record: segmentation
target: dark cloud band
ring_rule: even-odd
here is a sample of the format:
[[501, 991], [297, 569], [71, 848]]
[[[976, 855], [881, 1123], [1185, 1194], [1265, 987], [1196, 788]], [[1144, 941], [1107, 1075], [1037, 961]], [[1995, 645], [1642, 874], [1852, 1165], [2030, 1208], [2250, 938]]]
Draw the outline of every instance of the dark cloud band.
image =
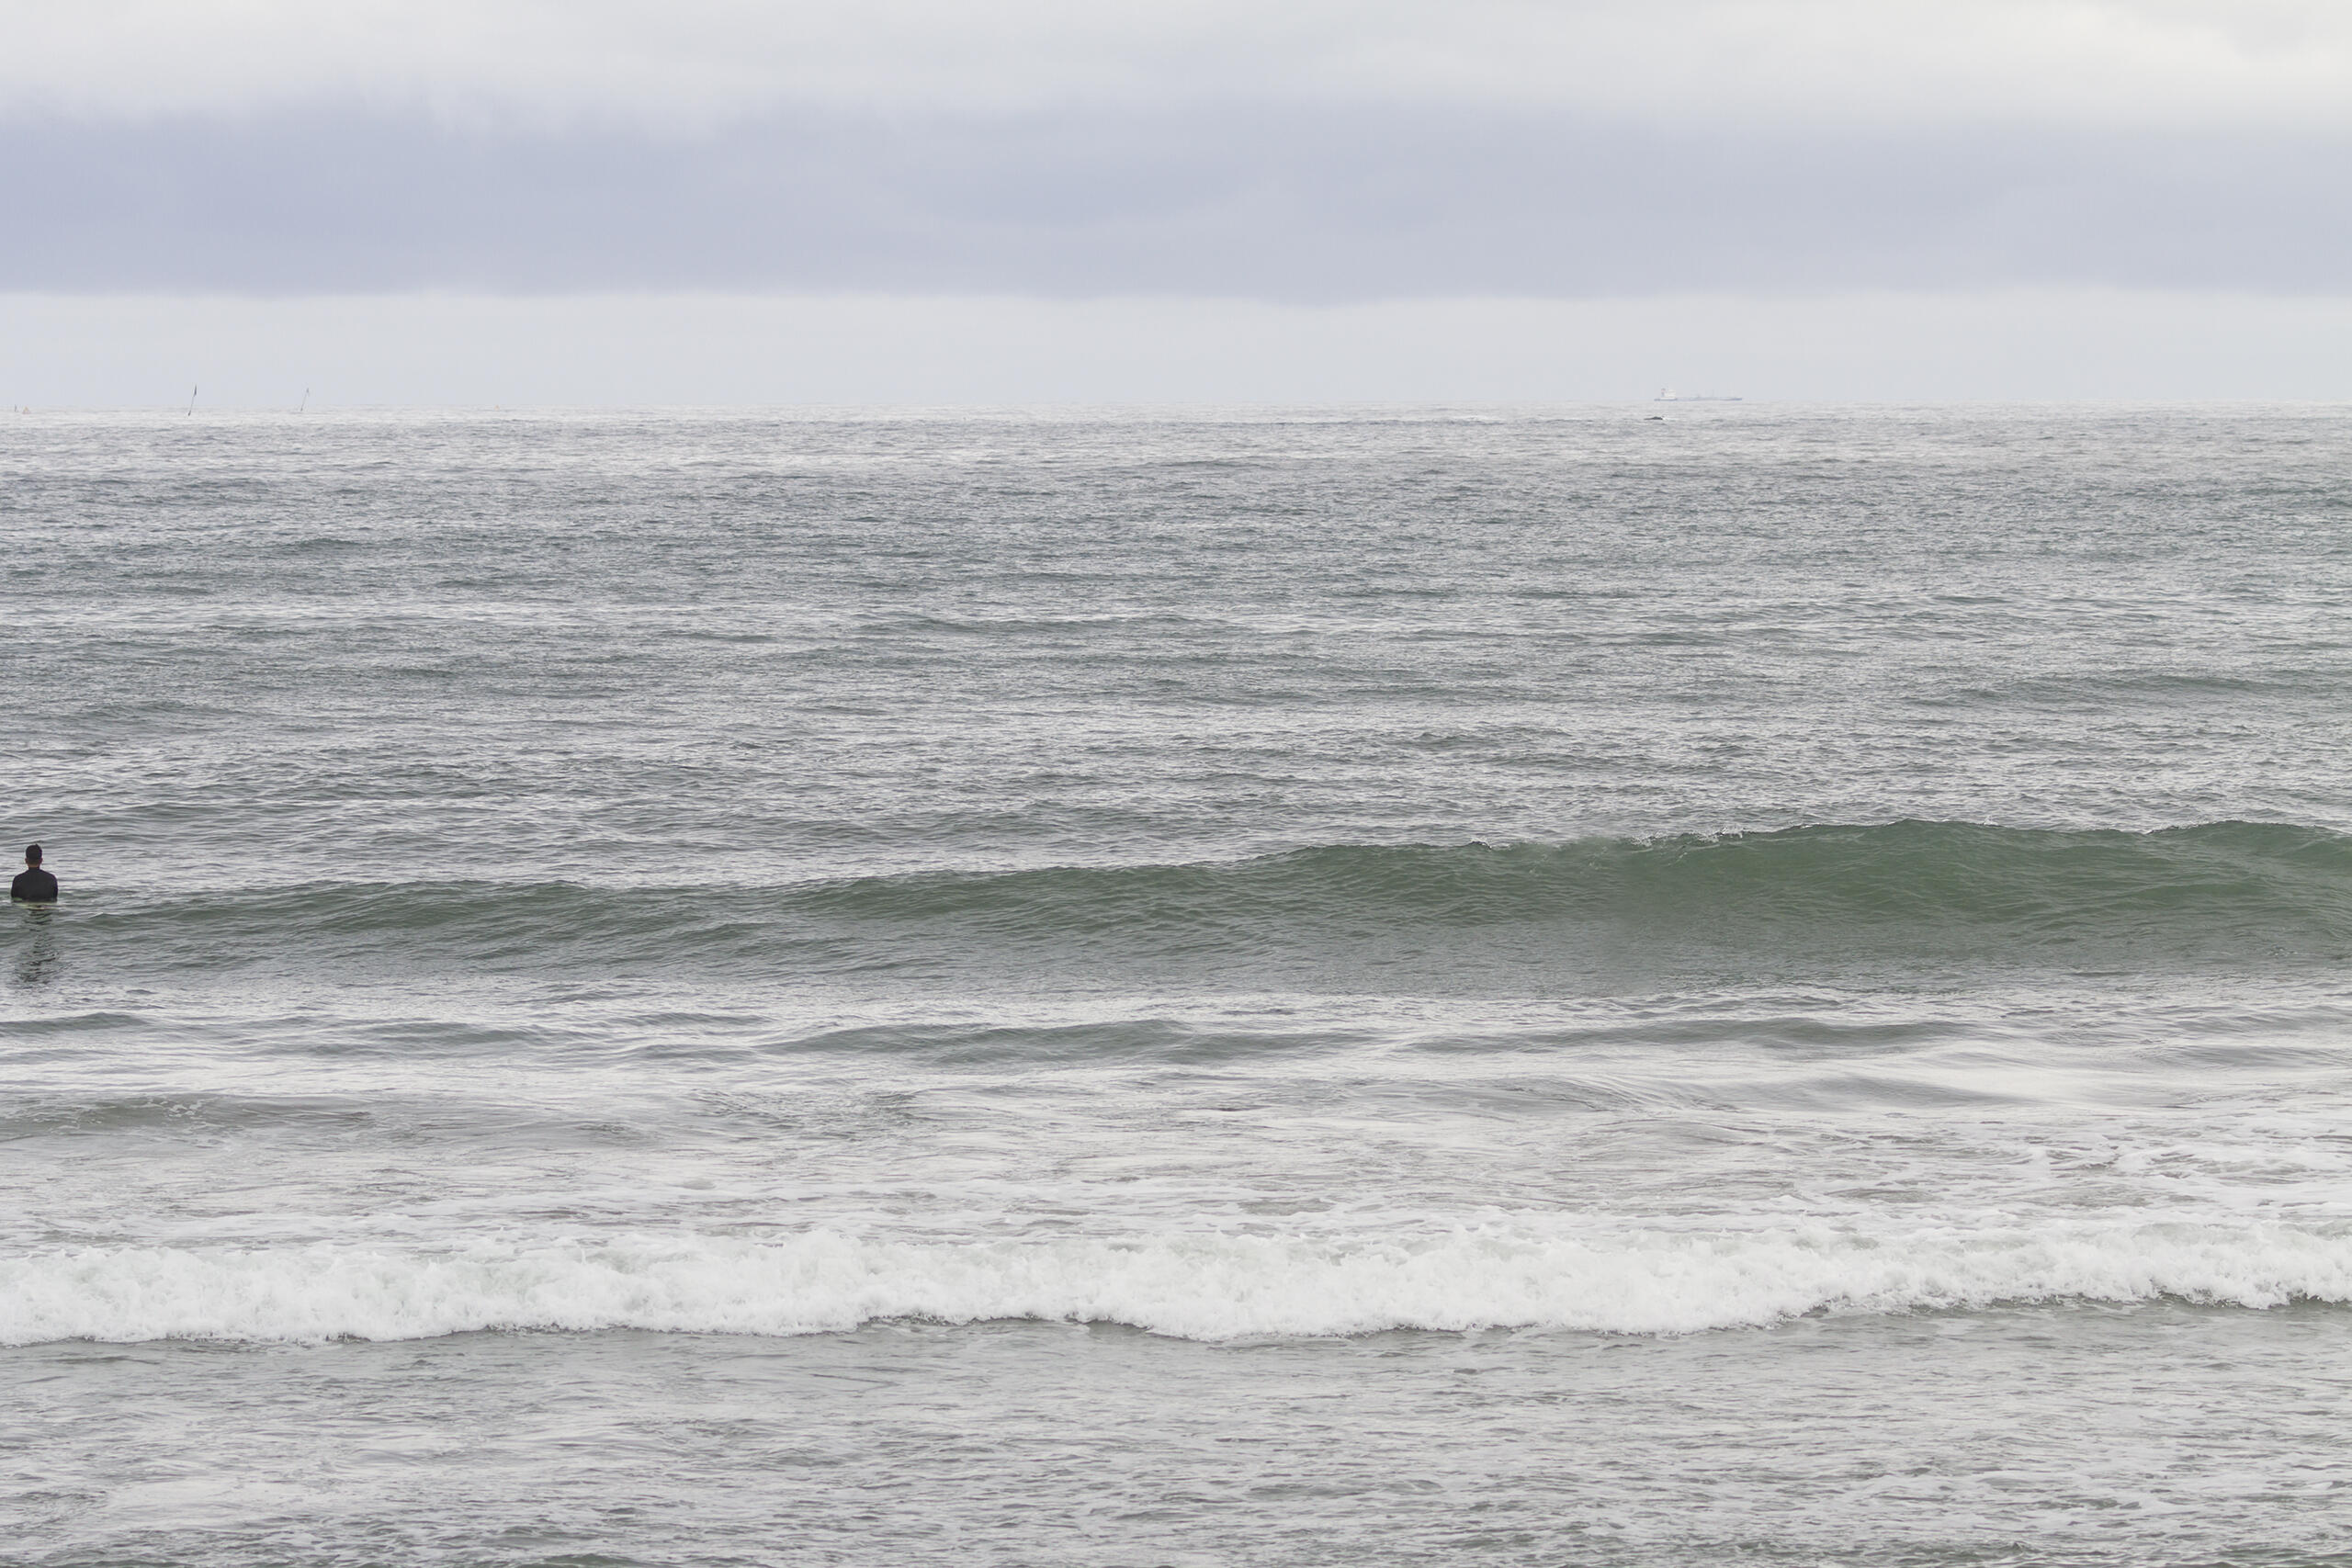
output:
[[319, 115], [100, 126], [50, 122], [0, 126], [13, 152], [0, 165], [10, 242], [0, 249], [0, 289], [83, 291], [207, 289], [290, 294], [438, 288], [526, 291], [679, 288], [1213, 295], [1305, 301], [1498, 293], [1563, 297], [1719, 288], [1792, 291], [2058, 285], [2332, 293], [2352, 288], [2352, 210], [2339, 197], [2352, 143], [2332, 137], [1950, 130], [1860, 135], [1796, 130], [1659, 130], [1552, 115], [1234, 109], [1163, 115], [1092, 113], [1001, 118], [780, 118], [695, 140], [613, 132], [457, 131], [410, 119]]

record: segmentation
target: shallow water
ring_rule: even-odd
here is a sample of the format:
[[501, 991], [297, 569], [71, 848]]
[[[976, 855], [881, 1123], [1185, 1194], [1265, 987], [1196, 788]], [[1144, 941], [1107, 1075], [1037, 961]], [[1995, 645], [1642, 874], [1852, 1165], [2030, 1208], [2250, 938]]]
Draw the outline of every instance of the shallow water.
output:
[[0, 1416], [0, 1516], [25, 1562], [2315, 1562], [2352, 1529], [2337, 1432], [2352, 1288], [2352, 798], [2344, 788], [2352, 663], [2352, 427], [2341, 410], [1801, 410], [1721, 409], [863, 415], [18, 416], [0, 427], [0, 591], [21, 762], [6, 830], [47, 844], [65, 904], [8, 914], [0, 976], [0, 1356], [21, 1395]]
[[642, 1334], [493, 1335], [307, 1348], [59, 1345], [21, 1352], [26, 1396], [0, 1427], [70, 1479], [23, 1500], [56, 1561], [859, 1562], [927, 1560], [1057, 1563], [1822, 1561], [1909, 1564], [2338, 1561], [2351, 1464], [2340, 1438], [2346, 1373], [2312, 1365], [2341, 1313], [2305, 1306], [2260, 1316], [2158, 1303], [2122, 1311], [2080, 1306], [1798, 1322], [1737, 1335], [1657, 1339], [1496, 1332], [1205, 1345], [1110, 1326], [897, 1325], [797, 1339]]

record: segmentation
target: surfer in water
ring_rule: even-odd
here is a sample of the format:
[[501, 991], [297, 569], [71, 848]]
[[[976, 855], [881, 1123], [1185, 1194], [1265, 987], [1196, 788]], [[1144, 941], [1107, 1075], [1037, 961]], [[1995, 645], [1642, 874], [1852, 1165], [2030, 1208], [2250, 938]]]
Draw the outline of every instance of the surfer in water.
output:
[[25, 852], [26, 869], [14, 877], [11, 886], [11, 901], [31, 903], [55, 903], [60, 896], [56, 876], [41, 868], [43, 857], [41, 846], [37, 843], [28, 847]]

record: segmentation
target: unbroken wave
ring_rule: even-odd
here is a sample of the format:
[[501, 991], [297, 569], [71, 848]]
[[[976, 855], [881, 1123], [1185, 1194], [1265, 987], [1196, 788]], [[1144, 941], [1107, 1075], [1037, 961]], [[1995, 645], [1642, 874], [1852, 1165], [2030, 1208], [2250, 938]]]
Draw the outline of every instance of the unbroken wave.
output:
[[782, 1336], [847, 1331], [875, 1321], [1116, 1323], [1163, 1335], [1206, 1340], [1517, 1327], [1663, 1335], [1767, 1325], [1799, 1315], [1964, 1309], [2073, 1300], [2131, 1303], [2162, 1298], [2256, 1309], [2305, 1301], [2352, 1302], [2352, 1226], [2110, 1222], [1867, 1234], [1822, 1226], [1757, 1232], [1643, 1232], [1564, 1236], [1497, 1224], [1415, 1239], [1347, 1240], [1205, 1233], [1133, 1240], [909, 1242], [817, 1231], [770, 1243], [653, 1235], [433, 1253], [329, 1245], [272, 1249], [91, 1248], [0, 1259], [0, 1343], [179, 1338], [254, 1341], [415, 1338], [487, 1330], [638, 1330]]
[[548, 884], [327, 885], [87, 914], [85, 923], [199, 964], [406, 955], [436, 967], [712, 965], [800, 975], [1133, 972], [1269, 986], [1659, 972], [1783, 973], [1859, 964], [2053, 964], [2077, 969], [2340, 962], [2352, 951], [2352, 839], [2314, 828], [2233, 822], [2149, 832], [2014, 829], [1969, 824], [1908, 822], [1645, 840], [1589, 840], [1553, 845], [1335, 846], [1228, 863], [918, 874], [754, 888], [641, 891]]

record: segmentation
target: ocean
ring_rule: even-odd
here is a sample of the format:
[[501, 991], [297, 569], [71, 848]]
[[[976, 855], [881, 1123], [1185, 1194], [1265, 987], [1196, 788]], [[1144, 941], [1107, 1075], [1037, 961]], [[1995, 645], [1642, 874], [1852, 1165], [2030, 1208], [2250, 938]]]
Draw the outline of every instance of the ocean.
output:
[[10, 1565], [1361, 1564], [2307, 1564], [2352, 1552], [2352, 417], [2332, 407], [1792, 407], [1722, 404], [1535, 408], [12, 414], [0, 422], [9, 857], [39, 840], [64, 900], [6, 912], [0, 991], [0, 1555]]

